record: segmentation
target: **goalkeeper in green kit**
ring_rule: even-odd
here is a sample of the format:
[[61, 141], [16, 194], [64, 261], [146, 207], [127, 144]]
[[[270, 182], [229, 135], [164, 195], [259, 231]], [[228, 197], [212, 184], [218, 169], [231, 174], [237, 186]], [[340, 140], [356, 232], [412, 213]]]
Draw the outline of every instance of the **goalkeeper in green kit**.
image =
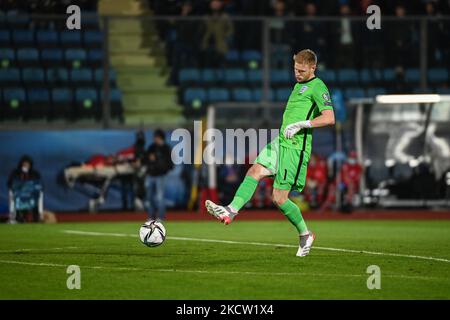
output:
[[272, 197], [275, 204], [295, 227], [299, 234], [299, 248], [296, 256], [307, 256], [315, 238], [315, 234], [308, 230], [298, 206], [288, 198], [289, 192], [293, 190], [302, 191], [305, 185], [308, 162], [311, 154], [312, 138], [312, 129], [333, 125], [335, 121], [332, 103], [325, 83], [314, 75], [317, 64], [317, 58], [313, 50], [305, 49], [293, 56], [295, 77], [297, 81], [289, 98], [283, 115], [283, 119], [279, 135], [260, 152], [253, 165], [248, 171], [245, 178], [239, 187], [231, 203], [227, 206], [220, 206], [207, 199], [205, 205], [209, 213], [214, 216], [225, 224], [230, 224], [244, 205], [251, 199], [260, 179], [269, 176], [274, 176], [274, 187]]

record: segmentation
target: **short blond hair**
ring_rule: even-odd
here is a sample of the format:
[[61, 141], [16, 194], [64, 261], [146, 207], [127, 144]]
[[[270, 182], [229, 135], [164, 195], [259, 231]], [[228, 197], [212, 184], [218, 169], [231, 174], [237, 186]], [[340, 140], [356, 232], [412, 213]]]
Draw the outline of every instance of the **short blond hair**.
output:
[[297, 63], [302, 64], [312, 65], [316, 65], [317, 63], [317, 56], [312, 50], [308, 49], [305, 49], [298, 52], [298, 53], [293, 56], [293, 60]]

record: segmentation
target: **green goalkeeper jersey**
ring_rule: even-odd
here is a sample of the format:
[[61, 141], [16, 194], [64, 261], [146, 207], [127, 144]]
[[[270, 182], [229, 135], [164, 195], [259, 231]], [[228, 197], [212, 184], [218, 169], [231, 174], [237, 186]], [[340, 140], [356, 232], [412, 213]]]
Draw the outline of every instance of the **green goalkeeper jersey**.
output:
[[324, 110], [333, 110], [333, 108], [329, 92], [326, 86], [322, 80], [316, 77], [314, 77], [308, 81], [299, 83], [295, 85], [293, 90], [289, 97], [283, 116], [283, 119], [279, 135], [279, 139], [280, 145], [291, 148], [302, 150], [310, 155], [311, 154], [312, 138], [312, 129], [303, 129], [296, 134], [293, 138], [289, 139], [285, 138], [283, 133], [286, 126], [299, 121], [311, 120], [318, 116]]

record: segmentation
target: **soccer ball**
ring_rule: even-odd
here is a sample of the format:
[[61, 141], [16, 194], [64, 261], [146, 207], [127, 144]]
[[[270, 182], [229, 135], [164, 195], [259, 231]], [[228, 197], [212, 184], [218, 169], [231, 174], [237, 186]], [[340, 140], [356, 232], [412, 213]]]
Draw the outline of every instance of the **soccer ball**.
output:
[[166, 230], [162, 223], [158, 221], [154, 220], [149, 220], [143, 224], [140, 228], [139, 233], [140, 239], [145, 246], [154, 247], [161, 245], [164, 241], [166, 236]]

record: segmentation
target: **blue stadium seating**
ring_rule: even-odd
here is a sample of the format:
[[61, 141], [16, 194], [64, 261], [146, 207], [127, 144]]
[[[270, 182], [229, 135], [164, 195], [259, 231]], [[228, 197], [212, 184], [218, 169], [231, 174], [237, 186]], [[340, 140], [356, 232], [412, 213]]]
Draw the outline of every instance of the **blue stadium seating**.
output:
[[391, 68], [387, 68], [383, 70], [383, 78], [384, 82], [394, 82], [396, 78], [396, 74], [394, 69]]
[[[119, 89], [115, 88], [111, 88], [110, 90], [110, 94], [109, 98], [110, 100], [111, 114], [112, 118], [117, 118], [121, 119], [122, 117], [123, 112], [122, 107], [122, 93]], [[105, 96], [103, 89], [99, 95], [101, 94], [101, 103], [103, 103]]]
[[334, 70], [319, 70], [317, 73], [318, 77], [323, 80], [326, 84], [332, 84], [337, 82], [337, 78], [336, 73]]
[[10, 31], [8, 30], [0, 30], [0, 46], [2, 47], [6, 47], [10, 46], [11, 36]]
[[92, 70], [87, 68], [82, 68], [80, 69], [74, 69], [70, 71], [70, 78], [73, 83], [71, 84], [76, 86], [82, 84], [91, 84], [93, 81], [93, 77]]
[[69, 81], [69, 73], [67, 69], [63, 68], [50, 68], [46, 70], [46, 77], [47, 83], [51, 86], [62, 85], [66, 85]]
[[273, 84], [287, 84], [291, 82], [291, 71], [286, 69], [275, 69], [270, 71], [270, 82]]
[[76, 118], [90, 118], [94, 117], [98, 119], [100, 114], [99, 113], [99, 109], [97, 91], [93, 88], [86, 88], [80, 87], [82, 88], [77, 88], [75, 94], [76, 110], [75, 114]]
[[443, 68], [432, 68], [428, 70], [428, 80], [432, 83], [445, 82], [449, 80], [449, 71]]
[[344, 90], [346, 99], [357, 98], [363, 98], [365, 97], [365, 93], [363, 89], [359, 88], [348, 88]]
[[240, 54], [238, 50], [235, 50], [233, 49], [228, 51], [225, 57], [226, 60], [230, 62], [238, 62], [240, 59]]
[[63, 50], [59, 49], [43, 49], [41, 52], [41, 60], [44, 66], [59, 66], [63, 64]]
[[16, 68], [2, 68], [4, 69], [0, 69], [0, 83], [2, 87], [7, 86], [15, 86], [20, 84], [20, 70]]
[[41, 47], [49, 48], [52, 47], [57, 47], [59, 41], [58, 32], [54, 30], [39, 30], [36, 32], [36, 36], [37, 44]]
[[245, 82], [246, 80], [246, 74], [244, 70], [242, 69], [226, 69], [224, 74], [225, 82], [229, 84], [241, 84]]
[[206, 90], [202, 88], [188, 88], [184, 91], [182, 100], [184, 104], [190, 104], [195, 100], [200, 100], [203, 104], [207, 99], [207, 97]]
[[30, 47], [34, 45], [34, 31], [32, 30], [14, 30], [12, 33], [12, 41], [16, 47]]
[[179, 72], [179, 82], [181, 85], [200, 82], [200, 71], [197, 69], [181, 69]]
[[359, 73], [359, 78], [362, 84], [367, 85], [371, 83], [373, 79], [372, 80], [371, 70], [367, 69], [361, 69]]
[[44, 88], [32, 88], [27, 90], [28, 102], [29, 102], [26, 115], [27, 117], [32, 119], [37, 118], [48, 117], [50, 109], [50, 95], [48, 90]]
[[275, 100], [278, 102], [287, 102], [292, 91], [292, 88], [284, 87], [285, 88], [280, 88], [276, 90], [275, 96]]
[[241, 59], [245, 61], [252, 61], [252, 60], [256, 61], [260, 61], [262, 60], [262, 56], [260, 51], [254, 50], [244, 50], [241, 54]]
[[250, 85], [260, 85], [262, 81], [262, 70], [260, 69], [253, 69], [247, 71], [247, 78]]
[[223, 88], [211, 88], [207, 90], [207, 95], [209, 103], [210, 102], [227, 102], [230, 100], [230, 96], [228, 90]]
[[7, 119], [23, 117], [24, 108], [25, 108], [26, 97], [25, 90], [21, 88], [4, 88], [3, 91], [4, 108], [2, 108], [2, 114], [5, 119]]
[[211, 85], [219, 81], [220, 81], [221, 78], [217, 71], [214, 69], [205, 69], [201, 70], [201, 80], [204, 84], [208, 84], [209, 83]]
[[[104, 71], [103, 68], [98, 68], [94, 70], [94, 79], [97, 84], [102, 84], [103, 82], [103, 75]], [[115, 84], [117, 77], [116, 71], [114, 69], [110, 68], [109, 71], [109, 78], [111, 83], [114, 84]]]
[[251, 89], [246, 88], [236, 88], [232, 90], [232, 96], [234, 101], [245, 102], [255, 101], [254, 100]]
[[11, 62], [15, 60], [15, 53], [13, 49], [3, 48], [4, 49], [0, 49], [0, 60], [9, 60], [7, 61]]
[[92, 49], [88, 51], [87, 59], [88, 65], [92, 67], [96, 67], [102, 64], [103, 62], [103, 50], [99, 49]]
[[342, 85], [343, 84], [354, 84], [359, 82], [358, 73], [359, 72], [355, 69], [339, 69], [337, 73], [339, 83]]
[[450, 87], [440, 87], [436, 89], [436, 93], [446, 95], [450, 95]]
[[[262, 101], [263, 99], [262, 93], [262, 89], [260, 88], [256, 88], [252, 90], [253, 97], [253, 101]], [[269, 89], [269, 101], [275, 101], [275, 93], [273, 89]]]
[[62, 46], [65, 47], [74, 47], [72, 48], [78, 47], [82, 47], [81, 36], [81, 32], [79, 31], [71, 30], [69, 31], [62, 31], [60, 34], [60, 41]]
[[71, 65], [76, 61], [83, 62], [87, 59], [87, 55], [86, 50], [82, 49], [78, 49], [70, 48], [71, 49], [66, 49], [65, 54], [65, 61]]
[[88, 48], [101, 48], [103, 45], [103, 33], [99, 31], [93, 30], [89, 30], [91, 31], [85, 31], [83, 35], [84, 41], [85, 46]]
[[385, 89], [380, 87], [372, 87], [367, 89], [367, 97], [372, 98], [376, 96], [376, 95], [380, 95], [385, 94], [387, 93]]
[[43, 69], [39, 68], [25, 68], [23, 69], [22, 70], [22, 80], [26, 86], [30, 86], [34, 85], [43, 84], [45, 81], [45, 74]]
[[420, 81], [421, 76], [420, 71], [419, 69], [406, 69], [405, 72], [405, 81], [408, 82], [415, 83], [419, 83]]
[[17, 61], [19, 65], [23, 67], [30, 66], [35, 66], [39, 65], [39, 52], [37, 49], [33, 48], [23, 48], [17, 50]]
[[27, 28], [30, 22], [30, 18], [28, 14], [21, 12], [20, 13], [16, 11], [12, 10], [6, 13], [6, 21], [9, 27], [12, 28]]
[[53, 88], [51, 92], [51, 96], [53, 104], [52, 112], [50, 117], [54, 119], [59, 118], [66, 118], [68, 115], [72, 117], [73, 109], [72, 111], [73, 99], [73, 94], [72, 90], [66, 87], [59, 88]]

